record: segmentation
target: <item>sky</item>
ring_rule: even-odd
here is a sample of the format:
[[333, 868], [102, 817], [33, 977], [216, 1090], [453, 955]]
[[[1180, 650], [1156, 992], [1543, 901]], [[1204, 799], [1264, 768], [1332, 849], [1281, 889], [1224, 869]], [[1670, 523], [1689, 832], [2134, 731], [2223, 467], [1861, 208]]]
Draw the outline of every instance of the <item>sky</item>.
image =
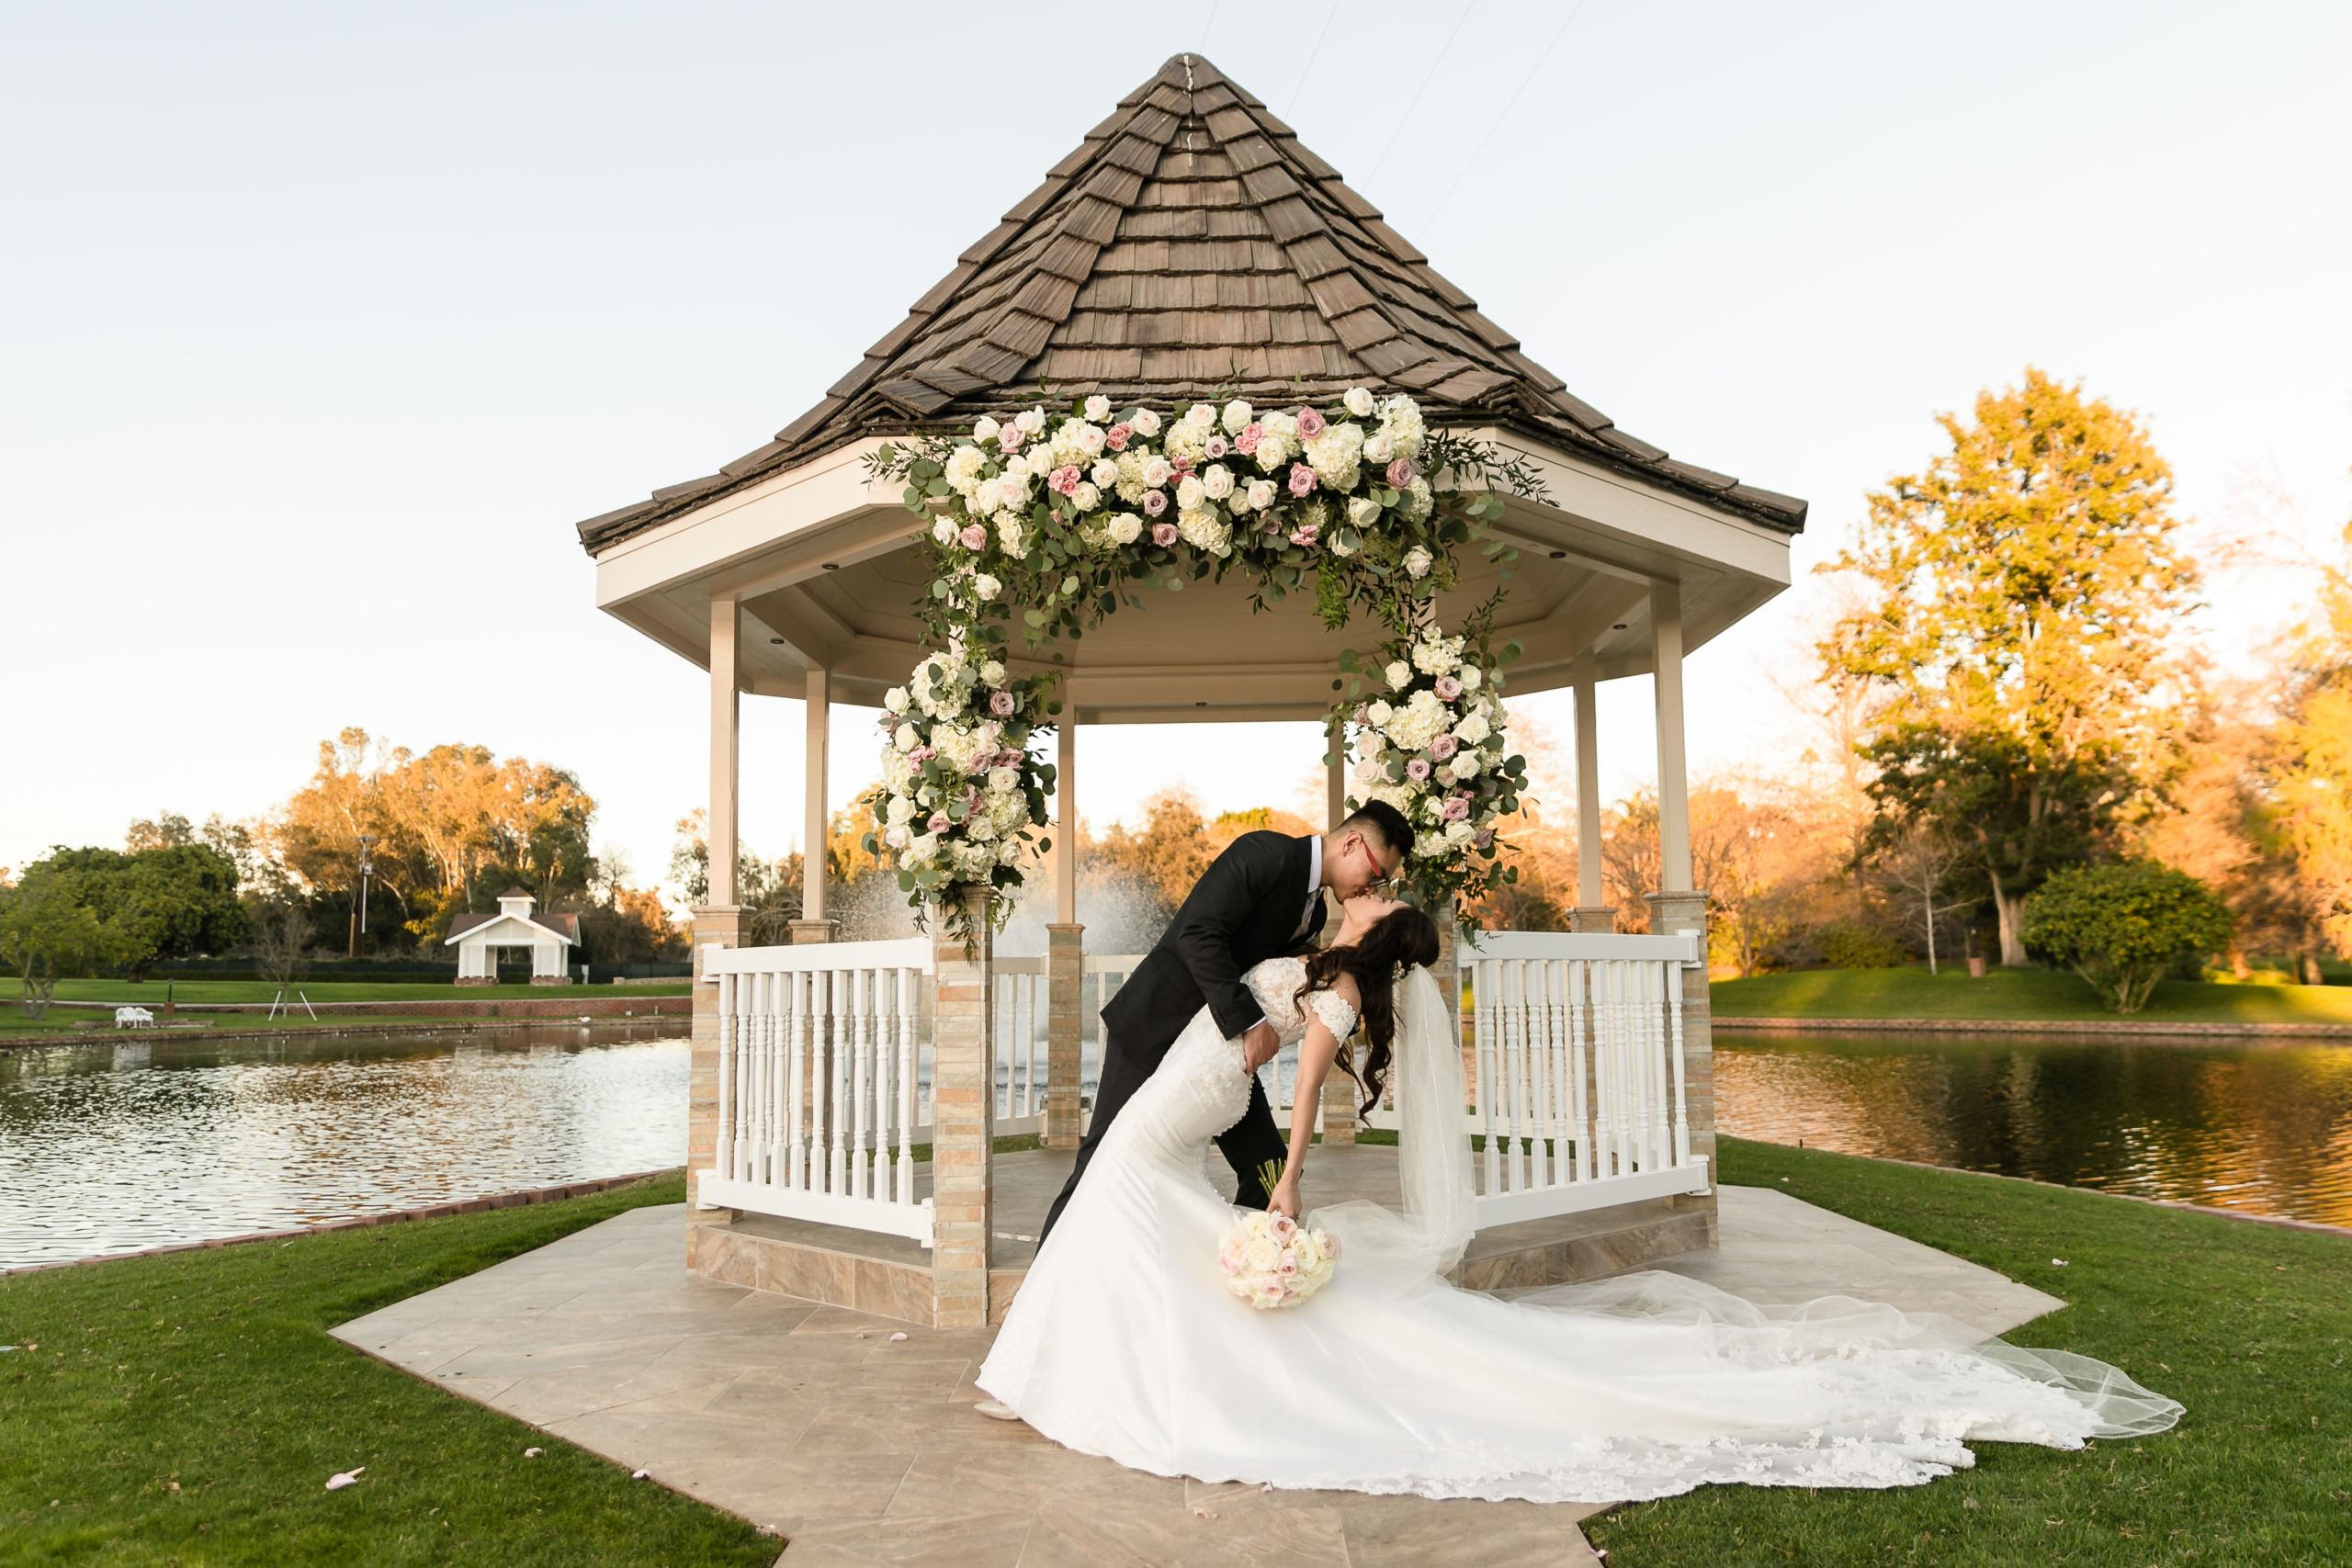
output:
[[[1936, 452], [1935, 417], [2036, 365], [2146, 418], [2215, 573], [2199, 628], [2228, 667], [2281, 629], [2305, 583], [2294, 549], [2326, 548], [2352, 510], [2351, 134], [2339, 108], [2352, 6], [2010, 4], [1265, 4], [1009, 12], [919, 5], [35, 5], [11, 0], [0, 107], [0, 661], [13, 718], [0, 778], [0, 865], [21, 865], [52, 843], [119, 843], [132, 817], [262, 814], [310, 775], [319, 742], [349, 725], [418, 749], [460, 739], [572, 768], [601, 804], [595, 835], [651, 881], [705, 785], [702, 672], [594, 609], [593, 570], [571, 525], [751, 451], [799, 414], [1116, 102], [1173, 53], [1197, 50], [1265, 101], [1579, 397], [1675, 455], [1811, 501], [1792, 590], [1689, 661], [1690, 756], [1702, 773], [1792, 756], [1806, 737], [1774, 685], [1801, 679], [1826, 588], [1810, 570], [1849, 538], [1868, 491]], [[1080, 739], [1080, 812], [1100, 826], [1179, 782], [1212, 808], [1302, 804], [1321, 745], [1307, 726], [1216, 726], [1172, 738], [1161, 728], [1091, 728]], [[746, 697], [744, 838], [771, 855], [794, 846], [802, 818], [798, 703]], [[1604, 685], [1600, 705], [1603, 789], [1616, 796], [1651, 775], [1650, 694], [1645, 679]], [[873, 776], [866, 711], [834, 716], [834, 800]], [[1552, 739], [1573, 733], [1566, 693], [1518, 705]]]

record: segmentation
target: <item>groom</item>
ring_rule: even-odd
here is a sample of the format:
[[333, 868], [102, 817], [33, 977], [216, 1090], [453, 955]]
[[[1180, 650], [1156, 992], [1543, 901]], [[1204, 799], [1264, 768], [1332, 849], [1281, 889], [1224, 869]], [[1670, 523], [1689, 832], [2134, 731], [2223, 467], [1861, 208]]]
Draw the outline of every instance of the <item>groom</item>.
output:
[[1238, 1177], [1237, 1205], [1264, 1209], [1269, 1197], [1258, 1171], [1269, 1160], [1280, 1163], [1288, 1154], [1255, 1072], [1275, 1055], [1280, 1041], [1240, 976], [1258, 962], [1304, 949], [1324, 923], [1323, 888], [1347, 900], [1394, 876], [1412, 840], [1402, 814], [1383, 801], [1368, 803], [1327, 834], [1296, 837], [1260, 830], [1237, 838], [1199, 879], [1159, 942], [1102, 1012], [1107, 1041], [1091, 1122], [1068, 1182], [1046, 1216], [1039, 1239], [1051, 1231], [1120, 1109], [1155, 1071], [1180, 1033], [1205, 1004], [1226, 1037], [1243, 1039], [1245, 1064], [1253, 1076], [1250, 1106], [1240, 1120], [1216, 1141]]

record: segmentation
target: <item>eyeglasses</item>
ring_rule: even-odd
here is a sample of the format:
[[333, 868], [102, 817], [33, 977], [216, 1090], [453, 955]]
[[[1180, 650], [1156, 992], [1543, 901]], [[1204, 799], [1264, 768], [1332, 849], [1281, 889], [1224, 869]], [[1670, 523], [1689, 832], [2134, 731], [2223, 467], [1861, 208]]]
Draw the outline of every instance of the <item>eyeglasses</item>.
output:
[[1368, 842], [1360, 834], [1355, 836], [1355, 841], [1371, 862], [1375, 874], [1365, 883], [1363, 892], [1378, 893], [1393, 889], [1404, 858], [1399, 855], [1396, 868], [1390, 868], [1383, 865], [1378, 855], [1373, 852]]

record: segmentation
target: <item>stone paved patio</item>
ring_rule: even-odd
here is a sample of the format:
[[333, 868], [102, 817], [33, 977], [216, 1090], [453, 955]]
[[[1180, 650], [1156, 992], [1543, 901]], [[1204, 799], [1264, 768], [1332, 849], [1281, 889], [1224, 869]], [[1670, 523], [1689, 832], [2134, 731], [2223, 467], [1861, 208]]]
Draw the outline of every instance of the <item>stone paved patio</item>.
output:
[[[1577, 1526], [1593, 1508], [1290, 1492], [1163, 1480], [1059, 1449], [1027, 1428], [978, 1416], [972, 1379], [993, 1333], [938, 1331], [693, 1278], [683, 1268], [684, 1208], [637, 1209], [492, 1269], [342, 1325], [336, 1336], [370, 1354], [790, 1537], [789, 1568], [813, 1563], [952, 1563], [957, 1568], [1094, 1564], [1570, 1565], [1596, 1562]], [[1994, 1273], [1768, 1190], [1723, 1188], [1723, 1247], [1665, 1265], [1762, 1302], [1843, 1292], [1948, 1314], [1994, 1335], [2064, 1304]]]

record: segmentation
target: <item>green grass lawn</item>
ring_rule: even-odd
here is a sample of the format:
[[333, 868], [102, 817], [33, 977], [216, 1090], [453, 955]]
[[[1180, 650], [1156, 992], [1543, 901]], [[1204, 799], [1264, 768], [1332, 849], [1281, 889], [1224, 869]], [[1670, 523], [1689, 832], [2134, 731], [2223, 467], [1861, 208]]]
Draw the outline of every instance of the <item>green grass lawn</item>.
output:
[[2108, 1360], [2188, 1406], [2183, 1424], [2168, 1434], [2063, 1452], [2004, 1444], [1976, 1444], [1977, 1468], [1926, 1486], [1890, 1492], [1789, 1491], [1721, 1487], [1615, 1511], [1587, 1526], [1613, 1567], [1910, 1564], [1980, 1568], [2050, 1563], [2138, 1568], [2156, 1563], [2343, 1565], [2352, 1555], [2352, 1240], [2247, 1224], [2094, 1194], [1728, 1139], [1720, 1144], [1724, 1180], [1770, 1187], [1992, 1268], [2069, 1301], [2070, 1307], [2012, 1332], [2012, 1343], [2070, 1349]]
[[[1969, 979], [1964, 964], [1932, 976], [1924, 966], [1868, 970], [1812, 970], [1717, 982], [1711, 987], [1712, 1010], [1718, 1017], [1798, 1017], [1909, 1019], [2072, 1020], [2121, 1017], [2105, 1010], [2088, 985], [2071, 973], [2047, 969], [1993, 969], [1984, 980]], [[2315, 987], [2165, 981], [2145, 1008], [2131, 1019], [2148, 1021], [2352, 1023], [2352, 987]]]
[[[452, 984], [430, 982], [297, 982], [288, 989], [303, 993], [312, 1002], [342, 1001], [555, 999], [569, 997], [603, 999], [623, 997], [690, 994], [690, 980], [639, 985], [553, 987], [513, 985], [459, 987]], [[165, 981], [152, 979], [135, 985], [120, 979], [63, 979], [56, 985], [57, 999], [145, 1006], [160, 1012], [167, 988]], [[168, 983], [173, 998], [179, 1003], [269, 1003], [279, 988], [272, 982], [177, 980]], [[5, 998], [13, 1003], [16, 993], [13, 980], [6, 983]]]
[[[509, 1417], [460, 1400], [328, 1337], [327, 1327], [481, 1269], [632, 1207], [683, 1200], [683, 1178], [670, 1176], [589, 1198], [445, 1219], [0, 1278], [0, 1341], [19, 1347], [0, 1358], [0, 1563], [267, 1564], [728, 1565], [768, 1565], [781, 1548], [744, 1522], [678, 1495]], [[328, 1476], [365, 1464], [360, 1484], [328, 1494]]]

